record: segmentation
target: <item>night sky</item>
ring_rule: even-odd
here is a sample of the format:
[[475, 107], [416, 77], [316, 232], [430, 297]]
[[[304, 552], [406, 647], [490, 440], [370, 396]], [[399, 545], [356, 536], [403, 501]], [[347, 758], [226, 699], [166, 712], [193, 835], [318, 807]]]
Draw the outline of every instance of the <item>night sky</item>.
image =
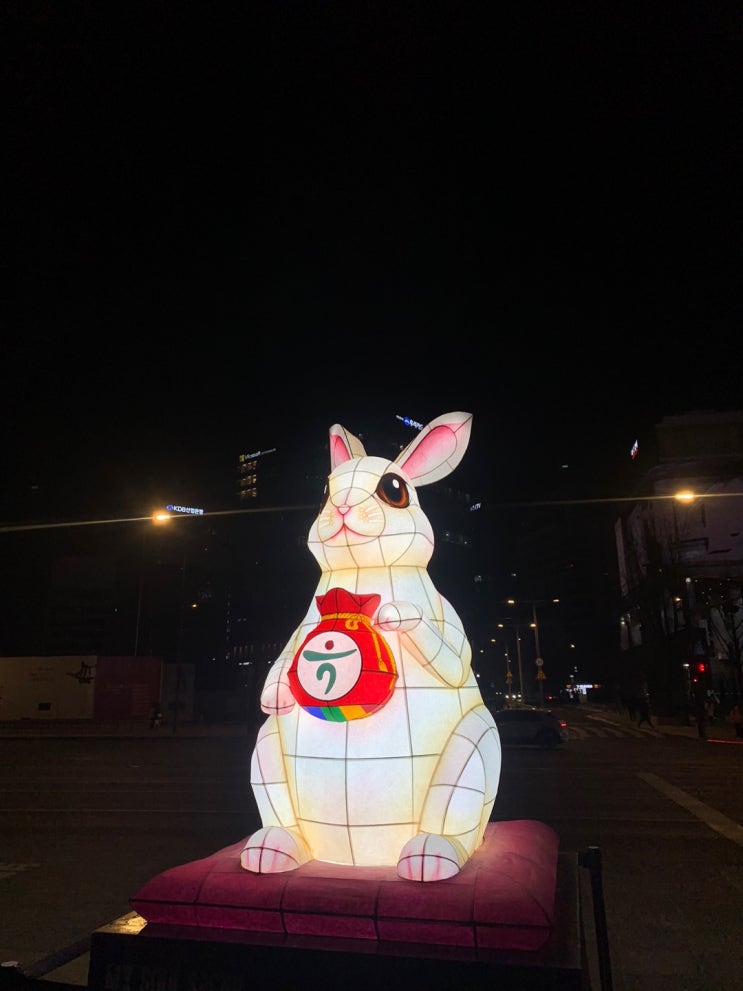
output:
[[257, 3], [233, 5], [37, 3], [5, 7], [7, 121], [5, 129], [6, 299], [3, 336], [1, 436], [6, 466], [0, 517], [22, 518], [31, 486], [58, 491], [69, 507], [79, 492], [104, 516], [124, 489], [134, 498], [164, 479], [187, 498], [199, 479], [230, 468], [239, 451], [316, 442], [336, 420], [358, 434], [381, 417], [404, 413], [423, 422], [455, 408], [474, 412], [472, 456], [482, 468], [482, 486], [497, 498], [541, 492], [561, 463], [576, 467], [576, 485], [619, 485], [631, 442], [664, 416], [696, 409], [743, 409], [740, 326], [741, 19], [734, 4], [519, 3]]

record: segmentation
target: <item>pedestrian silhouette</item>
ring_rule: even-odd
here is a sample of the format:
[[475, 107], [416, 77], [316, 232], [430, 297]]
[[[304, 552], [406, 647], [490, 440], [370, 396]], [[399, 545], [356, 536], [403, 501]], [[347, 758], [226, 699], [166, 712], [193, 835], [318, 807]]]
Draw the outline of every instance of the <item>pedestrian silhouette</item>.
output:
[[652, 728], [654, 728], [651, 719], [649, 705], [646, 699], [642, 698], [637, 700], [636, 706], [638, 714], [638, 727], [642, 725], [644, 721]]
[[695, 704], [695, 716], [699, 739], [706, 739], [707, 723], [708, 723], [706, 710], [702, 701], [698, 699]]
[[743, 713], [740, 708], [740, 706], [736, 703], [729, 712], [729, 717], [734, 727], [736, 738], [743, 738]]

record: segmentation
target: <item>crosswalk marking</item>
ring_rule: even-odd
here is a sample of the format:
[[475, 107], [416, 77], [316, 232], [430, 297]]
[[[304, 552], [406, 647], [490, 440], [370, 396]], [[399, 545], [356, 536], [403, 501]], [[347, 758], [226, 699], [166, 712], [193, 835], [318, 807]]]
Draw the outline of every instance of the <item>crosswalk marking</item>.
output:
[[672, 800], [705, 823], [712, 829], [743, 847], [743, 826], [686, 792], [676, 787], [653, 773], [639, 773], [641, 779]]
[[25, 870], [39, 868], [41, 864], [35, 863], [6, 863], [0, 862], [0, 880], [3, 880], [13, 876]]
[[654, 731], [645, 731], [631, 727], [619, 727], [604, 724], [600, 726], [582, 727], [568, 726], [568, 738], [574, 740], [584, 740], [589, 738], [612, 739], [631, 737], [638, 738], [645, 737], [649, 735], [654, 736], [659, 735]]

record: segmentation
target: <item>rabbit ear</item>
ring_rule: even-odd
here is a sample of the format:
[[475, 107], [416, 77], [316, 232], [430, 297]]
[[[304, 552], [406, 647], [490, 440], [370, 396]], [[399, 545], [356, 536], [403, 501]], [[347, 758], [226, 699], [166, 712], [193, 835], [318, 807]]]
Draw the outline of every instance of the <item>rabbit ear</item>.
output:
[[430, 422], [404, 449], [398, 456], [395, 461], [418, 486], [433, 483], [445, 477], [453, 471], [461, 461], [469, 442], [471, 432], [472, 414], [461, 412], [452, 412], [441, 416]]
[[329, 431], [329, 438], [331, 471], [341, 464], [354, 458], [365, 456], [365, 450], [360, 440], [349, 432], [339, 424], [334, 424]]

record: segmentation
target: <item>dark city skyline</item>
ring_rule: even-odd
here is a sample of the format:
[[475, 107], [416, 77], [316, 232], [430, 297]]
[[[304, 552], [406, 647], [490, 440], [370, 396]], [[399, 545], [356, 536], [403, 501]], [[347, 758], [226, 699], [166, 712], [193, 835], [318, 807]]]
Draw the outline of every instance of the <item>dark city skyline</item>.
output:
[[59, 507], [82, 501], [104, 515], [120, 498], [164, 490], [182, 500], [200, 492], [245, 449], [316, 445], [335, 421], [355, 432], [373, 431], [399, 413], [423, 422], [458, 408], [475, 414], [470, 469], [489, 498], [541, 498], [564, 462], [576, 470], [576, 491], [622, 486], [628, 447], [663, 416], [698, 409], [740, 409], [739, 23], [724, 5], [702, 11], [634, 12], [609, 6], [557, 11], [466, 3], [385, 11], [252, 5], [250, 12], [186, 12], [179, 6], [30, 8], [5, 16], [11, 39], [7, 266], [11, 286], [4, 333], [2, 433], [7, 479], [1, 516], [21, 516], [34, 485], [59, 494]]

